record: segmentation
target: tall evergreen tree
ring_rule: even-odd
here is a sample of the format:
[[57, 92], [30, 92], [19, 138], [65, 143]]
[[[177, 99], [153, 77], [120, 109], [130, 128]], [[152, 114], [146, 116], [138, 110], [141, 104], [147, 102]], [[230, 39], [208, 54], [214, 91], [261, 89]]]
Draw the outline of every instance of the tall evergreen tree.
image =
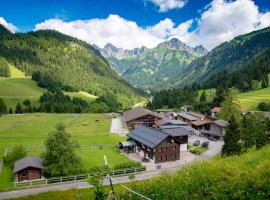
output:
[[237, 121], [234, 116], [233, 114], [229, 120], [229, 124], [226, 128], [226, 133], [224, 137], [224, 144], [222, 148], [222, 153], [221, 151], [222, 156], [226, 156], [239, 155], [241, 152], [241, 147], [240, 140], [241, 138], [239, 125]]
[[206, 93], [207, 92], [203, 91], [200, 97], [200, 102], [206, 102]]
[[23, 113], [23, 108], [20, 103], [17, 103], [15, 110], [16, 115], [17, 114], [19, 114]]
[[5, 102], [4, 103], [3, 99], [0, 98], [0, 115], [8, 113], [7, 112], [7, 108]]
[[245, 150], [254, 146], [256, 142], [256, 137], [257, 121], [255, 116], [254, 115], [248, 116], [244, 115], [242, 121], [241, 126], [242, 124], [241, 131], [241, 138], [243, 142], [243, 146]]

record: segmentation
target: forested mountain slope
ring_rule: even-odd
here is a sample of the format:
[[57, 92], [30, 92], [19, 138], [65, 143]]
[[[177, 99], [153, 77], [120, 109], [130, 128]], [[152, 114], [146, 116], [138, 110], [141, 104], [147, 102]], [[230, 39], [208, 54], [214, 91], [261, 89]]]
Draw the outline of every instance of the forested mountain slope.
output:
[[37, 71], [47, 74], [60, 83], [65, 86], [69, 86], [78, 90], [82, 90], [98, 96], [110, 91], [118, 96], [121, 101], [130, 102], [140, 97], [135, 89], [118, 75], [114, 70], [112, 70], [107, 62], [96, 49], [84, 42], [74, 38], [65, 35], [55, 31], [47, 30], [25, 33], [20, 33], [12, 34], [0, 25], [0, 57], [4, 58], [9, 63], [26, 73], [26, 75], [31, 75]]
[[195, 82], [204, 83], [208, 87], [215, 87], [221, 83], [229, 85], [229, 87], [239, 85], [239, 87], [243, 87], [243, 83], [247, 87], [252, 87], [252, 80], [263, 80], [266, 74], [270, 72], [269, 60], [270, 56], [269, 52], [270, 48], [270, 28], [259, 30], [245, 35], [239, 36], [232, 40], [224, 43], [215, 48], [206, 55], [194, 61], [189, 65], [184, 73], [178, 74], [179, 79], [176, 85], [181, 86]]
[[121, 76], [132, 84], [136, 87], [142, 88], [146, 90], [153, 91], [157, 91], [161, 89], [168, 88], [174, 85], [175, 79], [177, 79], [179, 74], [183, 73], [185, 69], [192, 61], [201, 56], [205, 54], [207, 50], [201, 46], [198, 46], [194, 48], [188, 46], [177, 39], [174, 38], [170, 40], [161, 43], [156, 47], [152, 49], [149, 49], [145, 47], [133, 49], [134, 50], [125, 50], [121, 48], [117, 48], [110, 44], [106, 45], [103, 49], [98, 48], [106, 58], [110, 64], [112, 68], [118, 72]]

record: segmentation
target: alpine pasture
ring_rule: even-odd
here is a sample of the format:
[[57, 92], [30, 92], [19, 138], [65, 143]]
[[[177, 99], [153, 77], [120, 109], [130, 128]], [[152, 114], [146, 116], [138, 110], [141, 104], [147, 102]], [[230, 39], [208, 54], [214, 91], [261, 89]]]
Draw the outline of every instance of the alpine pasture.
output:
[[[109, 133], [111, 117], [104, 114], [58, 114], [32, 113], [34, 114], [7, 115], [0, 117], [0, 158], [2, 158], [6, 149], [16, 145], [22, 145], [27, 148], [28, 155], [35, 156], [40, 156], [44, 149], [44, 142], [50, 132], [54, 131], [57, 124], [63, 122], [66, 126], [66, 131], [70, 134], [72, 139], [77, 140], [81, 147], [77, 150], [77, 154], [82, 158], [84, 171], [86, 172], [95, 167], [104, 165], [103, 155], [106, 155], [109, 164], [112, 168], [119, 164], [128, 162], [128, 159], [117, 151], [116, 146], [118, 142], [126, 139]], [[0, 185], [0, 190], [9, 190], [12, 185], [10, 176], [12, 178], [11, 170], [4, 167], [2, 173], [0, 173], [1, 184]]]

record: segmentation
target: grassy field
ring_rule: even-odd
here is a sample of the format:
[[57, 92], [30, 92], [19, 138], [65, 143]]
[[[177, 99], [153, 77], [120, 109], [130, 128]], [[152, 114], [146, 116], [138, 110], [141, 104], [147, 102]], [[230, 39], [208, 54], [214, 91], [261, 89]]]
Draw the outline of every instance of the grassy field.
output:
[[244, 111], [255, 110], [258, 104], [263, 101], [269, 102], [270, 100], [270, 87], [267, 88], [253, 91], [252, 91], [244, 93], [240, 93], [238, 96], [240, 102], [241, 108]]
[[10, 65], [9, 66], [11, 74], [11, 77], [14, 78], [25, 78], [26, 77], [24, 72], [23, 72], [15, 67], [16, 66]]
[[14, 109], [17, 103], [20, 102], [22, 103], [24, 99], [30, 99], [33, 104], [34, 105], [38, 104], [39, 97], [43, 94], [46, 90], [37, 86], [37, 83], [29, 78], [0, 78], [0, 98], [4, 99], [5, 103], [6, 103], [8, 108], [12, 107]]
[[[80, 144], [80, 148], [77, 152], [80, 157], [82, 158], [84, 171], [88, 171], [91, 167], [104, 165], [103, 156], [106, 155], [110, 166], [113, 167], [117, 164], [129, 161], [126, 157], [119, 154], [115, 147], [118, 142], [125, 139], [118, 136], [109, 134], [111, 119], [103, 114], [81, 114], [77, 115], [71, 114], [54, 114], [36, 113], [34, 114], [12, 115], [1, 116], [0, 121], [0, 158], [2, 158], [5, 149], [17, 145], [22, 145], [28, 149], [28, 155], [39, 156], [44, 149], [44, 141], [49, 133], [55, 129], [55, 125], [62, 122], [66, 125], [67, 132], [71, 134], [72, 139], [77, 140]], [[0, 188], [0, 190], [6, 190], [10, 184], [8, 177], [10, 177], [10, 170], [4, 170], [0, 176], [1, 181], [5, 182], [6, 188]], [[98, 145], [102, 145], [102, 149], [98, 148]], [[99, 123], [94, 122], [99, 119]], [[82, 125], [86, 122], [87, 126]]]
[[96, 99], [97, 97], [98, 99], [98, 97], [83, 91], [78, 91], [80, 92], [64, 92], [64, 94], [69, 96], [72, 97], [77, 97], [87, 101], [92, 101]]

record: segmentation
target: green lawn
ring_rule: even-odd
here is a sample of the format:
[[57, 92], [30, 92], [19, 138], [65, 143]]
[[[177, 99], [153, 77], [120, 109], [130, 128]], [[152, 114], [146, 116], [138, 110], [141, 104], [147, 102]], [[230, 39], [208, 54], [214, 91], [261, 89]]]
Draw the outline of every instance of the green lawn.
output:
[[[72, 139], [77, 140], [80, 144], [80, 148], [77, 152], [80, 157], [82, 158], [84, 171], [88, 171], [91, 167], [100, 166], [104, 164], [103, 157], [106, 154], [109, 164], [112, 168], [117, 164], [128, 161], [128, 159], [117, 151], [115, 147], [118, 142], [125, 139], [118, 136], [109, 134], [111, 119], [102, 114], [81, 114], [77, 115], [71, 114], [57, 114], [35, 113], [34, 114], [12, 115], [7, 115], [0, 118], [0, 158], [2, 158], [5, 149], [17, 145], [22, 145], [28, 148], [28, 155], [39, 156], [44, 149], [44, 142], [49, 132], [53, 131], [56, 124], [63, 122], [66, 126], [67, 132], [71, 134]], [[1, 181], [2, 182], [2, 177], [9, 177], [0, 173]], [[102, 145], [102, 149], [98, 149], [98, 145]], [[8, 182], [8, 178], [4, 178], [4, 182]], [[87, 121], [87, 127], [82, 125]], [[6, 174], [9, 172], [4, 170], [2, 173]], [[99, 123], [96, 123], [95, 120], [99, 120]], [[1, 187], [0, 190], [4, 190]]]
[[247, 111], [256, 109], [257, 106], [260, 102], [265, 101], [270, 101], [270, 87], [267, 88], [253, 91], [252, 91], [244, 93], [240, 93], [238, 96], [240, 103], [242, 111]]
[[39, 104], [38, 103], [39, 98], [46, 90], [37, 86], [37, 83], [29, 78], [0, 78], [0, 98], [4, 99], [5, 103], [6, 103], [8, 108], [12, 107], [14, 109], [17, 103], [20, 102], [22, 103], [24, 99], [30, 99], [33, 103], [33, 105]]

